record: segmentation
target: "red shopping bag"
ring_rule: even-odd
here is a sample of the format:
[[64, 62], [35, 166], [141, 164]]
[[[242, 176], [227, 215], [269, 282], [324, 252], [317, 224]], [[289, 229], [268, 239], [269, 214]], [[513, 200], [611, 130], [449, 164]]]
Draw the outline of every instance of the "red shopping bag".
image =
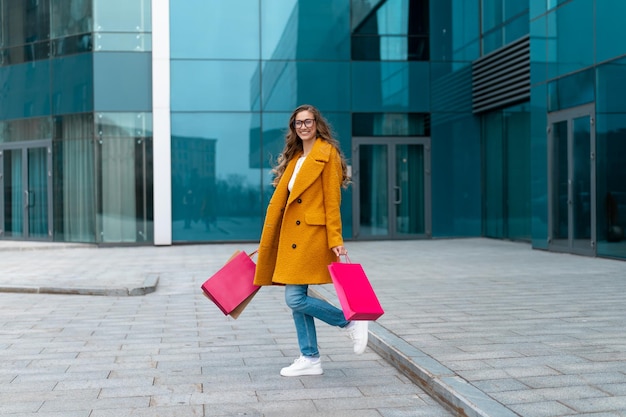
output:
[[332, 280], [346, 320], [375, 320], [384, 314], [384, 312], [372, 287], [361, 265], [350, 262], [349, 258], [346, 256], [348, 263], [332, 262], [328, 267]]
[[255, 272], [256, 264], [252, 261], [251, 257], [256, 251], [249, 255], [242, 251], [236, 251], [225, 265], [206, 281], [202, 284], [201, 288], [206, 296], [226, 315], [229, 315], [236, 319], [258, 291], [260, 287], [253, 284]]

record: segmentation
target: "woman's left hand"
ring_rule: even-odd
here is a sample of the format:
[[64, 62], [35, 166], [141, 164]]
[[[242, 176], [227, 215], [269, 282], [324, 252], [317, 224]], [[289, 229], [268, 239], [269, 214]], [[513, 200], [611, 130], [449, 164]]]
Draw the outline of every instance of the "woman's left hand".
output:
[[347, 255], [347, 251], [344, 246], [338, 246], [331, 248], [331, 249], [337, 257], [344, 255]]

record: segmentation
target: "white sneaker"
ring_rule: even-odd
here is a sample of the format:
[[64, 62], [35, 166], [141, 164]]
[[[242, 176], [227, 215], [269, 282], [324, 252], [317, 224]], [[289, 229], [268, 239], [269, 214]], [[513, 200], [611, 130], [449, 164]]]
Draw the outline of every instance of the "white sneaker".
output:
[[354, 352], [357, 354], [362, 354], [365, 350], [367, 346], [368, 340], [368, 321], [352, 321], [349, 325], [345, 327], [348, 334], [353, 341], [354, 345]]
[[320, 358], [314, 358], [301, 356], [295, 360], [291, 366], [280, 369], [280, 375], [285, 376], [296, 376], [315, 375], [319, 375], [323, 374], [323, 370], [321, 366], [321, 362]]

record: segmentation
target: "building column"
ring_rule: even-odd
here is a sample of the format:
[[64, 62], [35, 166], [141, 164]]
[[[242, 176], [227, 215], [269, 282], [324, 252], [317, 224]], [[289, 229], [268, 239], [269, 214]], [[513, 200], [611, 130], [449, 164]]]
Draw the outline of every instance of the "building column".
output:
[[171, 164], [171, 124], [170, 101], [170, 49], [169, 0], [152, 0], [152, 101], [153, 123], [153, 155], [154, 235], [154, 245], [172, 245], [172, 203]]

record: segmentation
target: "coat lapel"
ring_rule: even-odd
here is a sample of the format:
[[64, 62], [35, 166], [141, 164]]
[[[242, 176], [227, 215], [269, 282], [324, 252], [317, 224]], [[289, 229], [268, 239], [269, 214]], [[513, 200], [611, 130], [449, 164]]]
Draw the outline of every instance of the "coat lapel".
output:
[[[311, 186], [320, 175], [329, 159], [330, 152], [329, 148], [331, 145], [318, 138], [315, 143], [312, 150], [305, 160], [298, 174], [292, 190], [286, 203], [289, 204], [300, 196], [307, 188]], [[289, 165], [291, 169], [289, 174], [286, 169], [285, 174], [288, 174], [287, 178], [291, 179], [295, 166], [296, 157]]]

